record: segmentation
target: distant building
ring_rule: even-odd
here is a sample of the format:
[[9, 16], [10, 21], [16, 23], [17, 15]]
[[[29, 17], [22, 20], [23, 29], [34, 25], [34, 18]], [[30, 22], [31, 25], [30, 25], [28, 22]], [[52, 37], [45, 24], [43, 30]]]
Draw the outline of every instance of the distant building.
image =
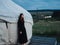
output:
[[34, 20], [38, 20], [48, 18], [52, 18], [52, 16], [54, 17], [56, 16], [53, 16], [56, 12], [60, 12], [60, 10], [28, 10], [32, 15]]
[[45, 16], [44, 18], [46, 19], [47, 18], [51, 18], [53, 16]]
[[39, 19], [50, 18], [51, 18], [51, 17], [53, 13], [53, 11], [49, 11], [41, 10], [28, 10], [32, 15], [35, 20], [36, 18]]

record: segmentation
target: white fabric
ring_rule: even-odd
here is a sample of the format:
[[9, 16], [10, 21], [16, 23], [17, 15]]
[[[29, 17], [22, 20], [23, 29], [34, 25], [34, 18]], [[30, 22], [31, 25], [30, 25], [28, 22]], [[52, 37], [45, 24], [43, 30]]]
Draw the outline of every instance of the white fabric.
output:
[[20, 6], [16, 4], [11, 0], [0, 0], [0, 18], [6, 20], [10, 22], [17, 22], [19, 14], [22, 13], [24, 14], [24, 18], [26, 22], [27, 21], [33, 24], [33, 21], [30, 13], [28, 12]]
[[17, 41], [17, 24], [16, 23], [12, 24], [9, 24], [8, 22], [8, 37], [10, 42], [8, 43], [13, 43], [14, 45]]
[[[4, 23], [0, 23], [0, 45], [3, 44], [16, 43], [17, 39], [17, 24], [18, 18], [20, 14], [21, 13], [25, 14], [24, 15], [25, 26], [27, 34], [28, 41], [29, 40], [30, 40], [32, 36], [32, 30], [33, 20], [31, 14], [24, 9], [20, 6], [19, 6], [16, 4], [11, 0], [0, 0], [0, 19], [5, 20], [11, 23], [8, 23], [8, 29], [6, 28], [6, 24]], [[3, 41], [2, 42], [2, 40], [3, 40]], [[9, 41], [10, 41], [10, 42], [9, 43]]]
[[0, 45], [3, 44], [9, 43], [8, 42], [9, 39], [8, 38], [8, 31], [6, 27], [6, 24], [4, 23], [0, 23]]
[[30, 40], [32, 36], [32, 27], [30, 23], [26, 22], [25, 21], [25, 26], [27, 34], [27, 39]]

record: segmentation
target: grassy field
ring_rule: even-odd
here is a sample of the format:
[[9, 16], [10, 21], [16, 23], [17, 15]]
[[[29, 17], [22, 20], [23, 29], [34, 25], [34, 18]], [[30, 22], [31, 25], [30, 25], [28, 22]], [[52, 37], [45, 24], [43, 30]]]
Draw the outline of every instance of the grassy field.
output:
[[59, 41], [60, 39], [60, 21], [51, 21], [41, 20], [37, 21], [39, 22], [34, 23], [33, 30], [33, 35], [45, 36], [56, 37]]

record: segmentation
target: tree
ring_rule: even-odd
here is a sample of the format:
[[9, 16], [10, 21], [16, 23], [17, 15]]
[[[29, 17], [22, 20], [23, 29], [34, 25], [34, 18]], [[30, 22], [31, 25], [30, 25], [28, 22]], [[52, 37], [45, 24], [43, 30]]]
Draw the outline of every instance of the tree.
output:
[[59, 20], [60, 20], [60, 11], [54, 11], [53, 16], [52, 14], [52, 18]]

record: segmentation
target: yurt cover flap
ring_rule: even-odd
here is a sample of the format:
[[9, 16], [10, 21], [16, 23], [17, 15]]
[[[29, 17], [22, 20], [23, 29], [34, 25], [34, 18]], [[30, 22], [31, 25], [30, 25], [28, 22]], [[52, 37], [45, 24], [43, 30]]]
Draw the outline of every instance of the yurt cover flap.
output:
[[7, 20], [5, 21], [12, 22], [17, 22], [18, 18], [21, 12], [22, 13], [24, 14], [24, 20], [27, 22], [31, 22], [29, 23], [33, 24], [33, 20], [31, 14], [24, 9], [20, 6], [15, 3], [11, 0], [0, 0], [0, 19]]

